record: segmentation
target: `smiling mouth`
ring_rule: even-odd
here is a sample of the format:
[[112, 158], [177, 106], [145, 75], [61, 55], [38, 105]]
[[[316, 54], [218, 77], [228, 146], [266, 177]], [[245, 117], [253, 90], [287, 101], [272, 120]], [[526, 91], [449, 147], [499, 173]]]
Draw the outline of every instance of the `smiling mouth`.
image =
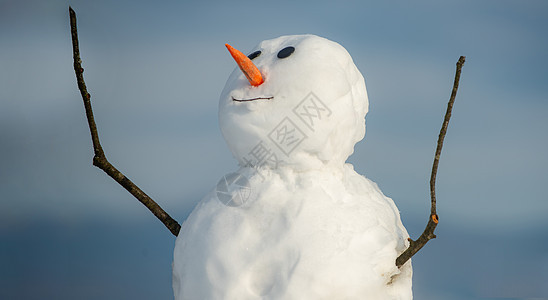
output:
[[232, 100], [238, 102], [248, 102], [258, 100], [270, 100], [274, 98], [275, 97], [260, 97], [245, 99], [237, 99], [233, 97], [232, 96]]

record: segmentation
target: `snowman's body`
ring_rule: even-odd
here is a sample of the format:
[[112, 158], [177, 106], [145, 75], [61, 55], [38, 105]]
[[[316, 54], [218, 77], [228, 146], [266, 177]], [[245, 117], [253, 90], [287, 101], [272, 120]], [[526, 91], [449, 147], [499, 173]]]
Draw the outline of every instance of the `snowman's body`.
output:
[[262, 42], [250, 57], [264, 78], [264, 83], [254, 87], [238, 69], [233, 72], [221, 96], [219, 116], [221, 129], [229, 147], [242, 168], [222, 179], [214, 190], [201, 201], [183, 225], [176, 242], [173, 269], [173, 285], [176, 299], [411, 299], [411, 262], [398, 269], [394, 261], [408, 244], [408, 235], [401, 222], [398, 210], [392, 200], [384, 196], [375, 183], [356, 173], [351, 165], [345, 163], [355, 143], [363, 138], [368, 102], [363, 78], [345, 49], [338, 44], [313, 35], [299, 36], [286, 36]]

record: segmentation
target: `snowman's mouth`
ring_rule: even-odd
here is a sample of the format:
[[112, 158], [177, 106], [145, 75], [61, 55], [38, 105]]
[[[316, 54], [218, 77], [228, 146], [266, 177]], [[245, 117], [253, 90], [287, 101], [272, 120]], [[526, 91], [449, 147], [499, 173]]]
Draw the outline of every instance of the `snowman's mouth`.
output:
[[269, 97], [260, 97], [245, 99], [239, 99], [232, 97], [232, 100], [238, 102], [248, 102], [258, 100], [270, 100], [274, 98], [273, 96]]

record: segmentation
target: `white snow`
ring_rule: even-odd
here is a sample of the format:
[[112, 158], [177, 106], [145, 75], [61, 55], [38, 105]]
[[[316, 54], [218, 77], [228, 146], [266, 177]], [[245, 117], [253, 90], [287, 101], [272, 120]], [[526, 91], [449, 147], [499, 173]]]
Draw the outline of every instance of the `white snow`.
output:
[[[269, 142], [269, 135], [285, 117], [289, 117], [307, 137], [288, 157], [277, 146], [271, 147], [284, 162], [297, 169], [317, 168], [327, 164], [340, 168], [353, 151], [354, 144], [363, 138], [365, 133], [364, 117], [367, 112], [368, 102], [363, 78], [347, 51], [337, 43], [312, 35], [301, 35], [297, 36], [285, 36], [262, 42], [248, 53], [260, 50], [262, 54], [253, 60], [264, 76], [265, 82], [257, 87], [252, 87], [240, 70], [236, 68], [229, 78], [220, 98], [219, 117], [221, 130], [233, 154], [241, 165], [246, 165], [244, 158], [259, 141]], [[282, 59], [277, 58], [278, 51], [288, 46], [295, 46], [295, 52], [289, 57]], [[246, 99], [274, 96], [272, 100], [253, 101], [244, 103], [232, 101], [232, 98]], [[310, 118], [303, 107], [297, 105], [303, 101], [306, 106], [318, 105], [319, 112], [313, 107], [307, 109], [310, 114], [319, 114], [320, 118]], [[307, 100], [307, 96], [316, 99], [314, 104]], [[294, 111], [297, 106], [299, 116]]]
[[[364, 80], [346, 50], [337, 43], [312, 35], [298, 35], [264, 41], [248, 53], [260, 50], [261, 54], [252, 60], [264, 77], [264, 83], [253, 88], [237, 66], [229, 78], [220, 98], [219, 116], [222, 133], [241, 168], [221, 179], [213, 191], [204, 197], [185, 222], [176, 241], [173, 266], [173, 286], [176, 299], [411, 299], [412, 270], [410, 261], [399, 270], [395, 265], [395, 259], [408, 245], [408, 235], [401, 222], [398, 210], [392, 200], [383, 195], [375, 183], [356, 173], [351, 165], [345, 163], [355, 144], [364, 137], [368, 102]], [[276, 53], [290, 45], [296, 50], [287, 58], [278, 58]]]

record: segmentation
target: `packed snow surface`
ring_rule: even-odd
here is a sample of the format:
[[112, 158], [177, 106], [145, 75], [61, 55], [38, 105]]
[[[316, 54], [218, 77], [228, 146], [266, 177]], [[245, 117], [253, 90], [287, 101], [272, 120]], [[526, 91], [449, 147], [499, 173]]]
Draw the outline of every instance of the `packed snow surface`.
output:
[[364, 80], [347, 51], [337, 43], [312, 35], [281, 36], [259, 43], [250, 56], [264, 78], [264, 83], [254, 88], [237, 67], [228, 80], [220, 98], [219, 115], [221, 130], [230, 149], [240, 165], [240, 169], [223, 177], [212, 191], [203, 198], [183, 225], [175, 246], [173, 268], [173, 286], [176, 299], [411, 299], [411, 261], [398, 270], [394, 260], [408, 245], [408, 235], [401, 222], [398, 210], [391, 199], [383, 195], [375, 183], [356, 173], [351, 165], [345, 163], [355, 144], [364, 137], [368, 102]]

